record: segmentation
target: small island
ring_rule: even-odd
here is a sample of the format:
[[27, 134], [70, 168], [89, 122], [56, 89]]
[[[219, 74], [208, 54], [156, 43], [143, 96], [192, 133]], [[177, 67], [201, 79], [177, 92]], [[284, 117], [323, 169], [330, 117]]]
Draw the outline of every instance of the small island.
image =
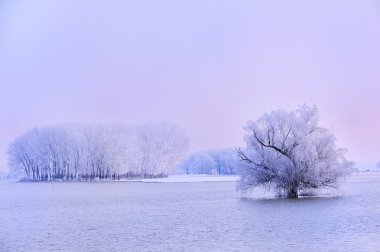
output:
[[149, 123], [135, 126], [121, 125], [68, 124], [42, 127], [29, 130], [10, 144], [9, 149], [9, 163], [11, 171], [21, 177], [23, 181], [87, 181], [150, 178], [160, 178], [167, 177], [186, 150], [188, 139], [177, 125], [169, 123]]

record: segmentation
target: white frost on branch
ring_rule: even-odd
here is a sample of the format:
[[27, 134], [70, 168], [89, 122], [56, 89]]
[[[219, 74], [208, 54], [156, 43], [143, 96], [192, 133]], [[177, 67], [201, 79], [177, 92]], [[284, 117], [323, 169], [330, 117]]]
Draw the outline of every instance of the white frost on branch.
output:
[[336, 146], [336, 139], [332, 131], [318, 126], [319, 117], [317, 108], [304, 105], [299, 108], [295, 111], [288, 112], [284, 110], [274, 111], [261, 117], [255, 122], [249, 122], [245, 128], [247, 133], [244, 138], [247, 147], [244, 150], [238, 149], [238, 153], [242, 161], [240, 169], [241, 180], [240, 181], [240, 188], [244, 191], [257, 186], [264, 186], [275, 187], [279, 194], [289, 197], [298, 197], [298, 194], [310, 189], [315, 189], [323, 187], [337, 187], [339, 180], [349, 174], [354, 169], [354, 163], [347, 160], [345, 157], [346, 150]]
[[31, 129], [11, 143], [8, 150], [9, 158], [9, 165], [13, 173], [22, 172], [26, 178], [33, 180], [74, 180], [88, 180], [113, 178], [158, 177], [164, 177], [173, 170], [187, 148], [187, 138], [177, 125], [169, 123], [149, 123], [144, 125], [130, 126], [121, 124], [105, 125], [81, 124], [68, 124]]

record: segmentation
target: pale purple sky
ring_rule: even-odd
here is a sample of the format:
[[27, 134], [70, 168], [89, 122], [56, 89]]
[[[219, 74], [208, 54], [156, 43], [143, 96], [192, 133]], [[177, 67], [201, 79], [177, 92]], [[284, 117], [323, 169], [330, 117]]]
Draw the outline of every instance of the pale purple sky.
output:
[[136, 123], [150, 121], [170, 121], [178, 123], [190, 137], [191, 150], [199, 150], [242, 145], [243, 126], [249, 120], [254, 120], [263, 113], [279, 108], [292, 109], [304, 103], [318, 105], [321, 116], [321, 125], [335, 129], [339, 145], [349, 148], [349, 157], [360, 164], [375, 164], [380, 158], [380, 2], [376, 0], [276, 1], [188, 1], [64, 0], [29, 1], [2, 0], [0, 4], [0, 167], [6, 168], [6, 148], [10, 141], [31, 127], [64, 122], [117, 122]]

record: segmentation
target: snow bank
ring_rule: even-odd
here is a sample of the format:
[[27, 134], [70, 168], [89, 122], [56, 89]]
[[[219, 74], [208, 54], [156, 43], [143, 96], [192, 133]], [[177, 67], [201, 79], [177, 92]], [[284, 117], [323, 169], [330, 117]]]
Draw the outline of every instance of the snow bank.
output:
[[146, 179], [119, 180], [119, 181], [150, 183], [180, 183], [199, 182], [227, 182], [236, 181], [240, 178], [238, 176], [208, 175], [170, 175], [170, 176], [166, 178]]

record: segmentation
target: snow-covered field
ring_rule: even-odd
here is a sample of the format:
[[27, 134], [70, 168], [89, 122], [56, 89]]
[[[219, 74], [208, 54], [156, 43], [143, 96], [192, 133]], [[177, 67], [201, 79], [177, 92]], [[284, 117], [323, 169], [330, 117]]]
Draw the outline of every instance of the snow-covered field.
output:
[[152, 183], [179, 183], [200, 182], [227, 182], [236, 181], [240, 178], [238, 176], [208, 175], [170, 175], [170, 176], [166, 178], [146, 179], [121, 180], [119, 181], [126, 182], [133, 182]]

